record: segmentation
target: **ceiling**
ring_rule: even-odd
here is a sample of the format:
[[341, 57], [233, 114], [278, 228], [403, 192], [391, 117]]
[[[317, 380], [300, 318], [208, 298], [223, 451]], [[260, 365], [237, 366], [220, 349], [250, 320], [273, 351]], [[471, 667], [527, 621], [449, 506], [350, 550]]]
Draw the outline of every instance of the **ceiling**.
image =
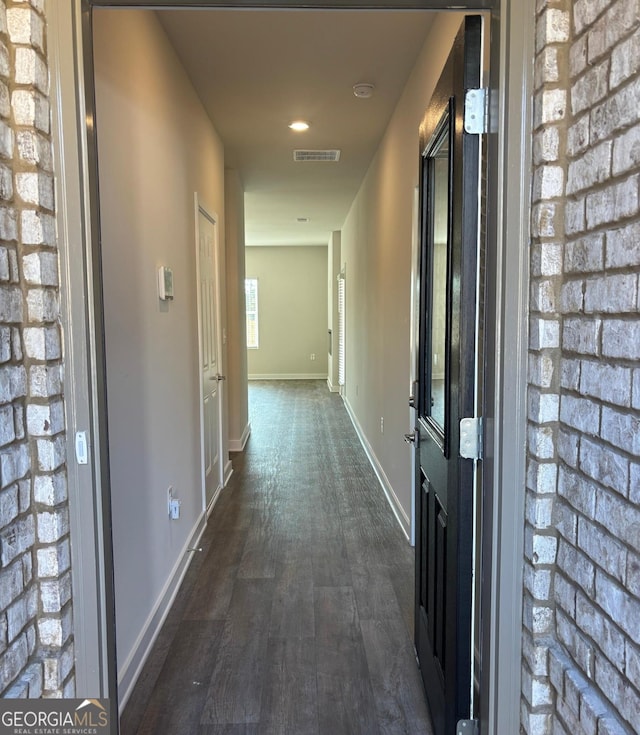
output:
[[[229, 10], [174, 10], [156, 12], [225, 146], [225, 166], [239, 170], [245, 190], [246, 244], [251, 245], [327, 245], [331, 231], [340, 229], [420, 51], [434, 14], [425, 11]], [[293, 149], [328, 149], [341, 149], [339, 162], [293, 162]], [[376, 85], [371, 99], [359, 99], [353, 95], [353, 85], [364, 81]], [[295, 118], [309, 121], [310, 130], [297, 134], [287, 127]]]

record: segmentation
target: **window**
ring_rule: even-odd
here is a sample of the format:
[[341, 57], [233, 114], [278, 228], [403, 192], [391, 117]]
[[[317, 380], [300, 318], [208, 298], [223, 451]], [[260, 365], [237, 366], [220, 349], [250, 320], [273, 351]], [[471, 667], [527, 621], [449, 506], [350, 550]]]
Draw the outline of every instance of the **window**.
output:
[[342, 272], [338, 278], [338, 310], [339, 320], [338, 343], [338, 383], [340, 387], [345, 387], [345, 331], [346, 327], [345, 308], [345, 276]]
[[258, 331], [258, 280], [254, 278], [245, 278], [245, 285], [246, 324], [247, 344], [247, 348], [256, 350], [259, 346]]

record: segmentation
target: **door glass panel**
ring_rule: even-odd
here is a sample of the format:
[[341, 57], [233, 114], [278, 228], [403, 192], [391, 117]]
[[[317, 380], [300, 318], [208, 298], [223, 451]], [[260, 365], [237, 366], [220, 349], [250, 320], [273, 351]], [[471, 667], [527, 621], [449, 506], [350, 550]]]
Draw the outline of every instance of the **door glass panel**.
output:
[[449, 124], [444, 124], [441, 134], [430, 154], [428, 162], [431, 194], [431, 250], [430, 286], [431, 300], [428, 342], [430, 349], [426, 366], [428, 373], [427, 384], [430, 396], [430, 417], [444, 435], [445, 423], [445, 385], [447, 370], [447, 332], [449, 224], [450, 220], [449, 203], [450, 178], [449, 153]]

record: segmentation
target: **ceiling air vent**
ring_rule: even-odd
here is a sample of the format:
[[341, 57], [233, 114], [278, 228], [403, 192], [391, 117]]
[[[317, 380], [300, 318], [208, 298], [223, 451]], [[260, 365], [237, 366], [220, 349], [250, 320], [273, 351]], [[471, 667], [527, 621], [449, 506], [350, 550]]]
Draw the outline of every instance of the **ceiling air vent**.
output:
[[299, 162], [311, 161], [326, 162], [339, 162], [341, 150], [335, 149], [329, 150], [294, 150], [293, 155], [294, 161]]

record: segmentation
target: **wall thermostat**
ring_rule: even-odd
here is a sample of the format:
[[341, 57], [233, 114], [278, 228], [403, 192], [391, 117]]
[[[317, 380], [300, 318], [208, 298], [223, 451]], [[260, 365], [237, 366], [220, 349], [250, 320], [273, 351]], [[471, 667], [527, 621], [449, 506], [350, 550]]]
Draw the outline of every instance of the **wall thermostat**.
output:
[[161, 266], [158, 270], [158, 295], [161, 300], [171, 300], [174, 298], [173, 283], [173, 271], [169, 267]]

